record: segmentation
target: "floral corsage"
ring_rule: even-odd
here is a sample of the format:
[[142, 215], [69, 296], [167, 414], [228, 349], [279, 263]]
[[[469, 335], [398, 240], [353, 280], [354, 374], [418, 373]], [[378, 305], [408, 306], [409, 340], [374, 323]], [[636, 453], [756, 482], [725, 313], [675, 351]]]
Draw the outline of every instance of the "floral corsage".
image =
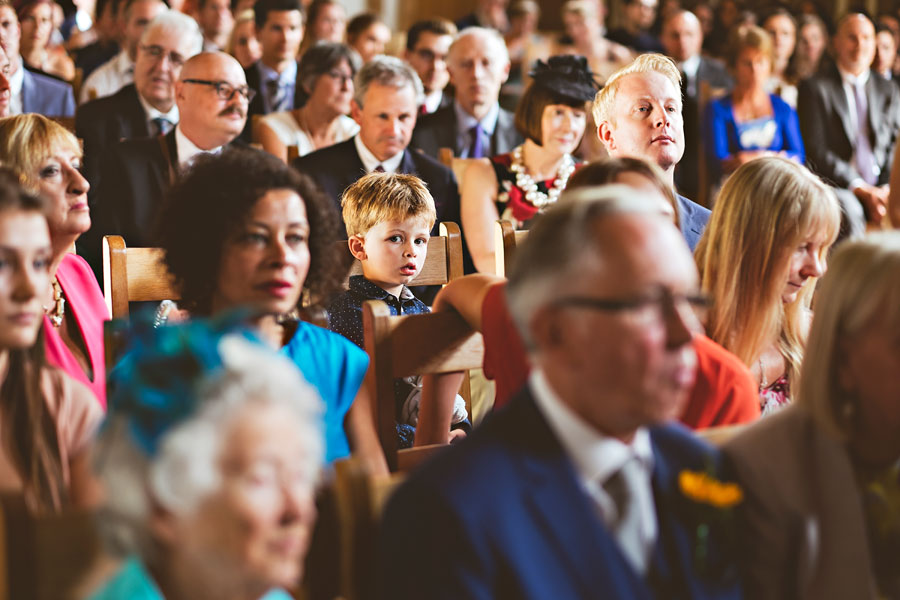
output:
[[678, 487], [685, 500], [690, 519], [695, 524], [693, 549], [694, 561], [700, 572], [709, 574], [715, 570], [714, 565], [719, 557], [714, 555], [712, 550], [714, 531], [718, 532], [715, 537], [720, 540], [719, 544], [729, 545], [733, 542], [735, 509], [743, 501], [743, 491], [736, 483], [719, 481], [713, 474], [711, 467], [705, 472], [700, 471], [682, 470], [678, 476]]

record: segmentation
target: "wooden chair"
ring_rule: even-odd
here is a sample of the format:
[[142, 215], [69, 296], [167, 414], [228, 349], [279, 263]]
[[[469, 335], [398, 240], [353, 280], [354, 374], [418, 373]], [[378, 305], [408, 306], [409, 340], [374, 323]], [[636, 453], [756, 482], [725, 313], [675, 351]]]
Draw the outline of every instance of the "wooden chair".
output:
[[[409, 285], [442, 285], [463, 275], [462, 248], [462, 240], [459, 226], [452, 222], [442, 222], [439, 227], [440, 235], [429, 239], [428, 248], [425, 262], [421, 271]], [[352, 261], [349, 272], [347, 277], [362, 274], [362, 267], [360, 262], [352, 258], [349, 254], [349, 248], [346, 241], [340, 241], [335, 243], [340, 252], [347, 253]]]
[[365, 383], [373, 400], [377, 430], [390, 469], [395, 472], [399, 467], [397, 445], [394, 379], [416, 375], [466, 372], [460, 393], [466, 401], [467, 409], [471, 415], [471, 402], [468, 383], [468, 370], [482, 367], [484, 348], [481, 333], [474, 331], [455, 311], [402, 316], [392, 316], [386, 303], [374, 300], [365, 302], [363, 308], [364, 345], [371, 361]]
[[438, 158], [441, 163], [448, 168], [452, 168], [452, 164], [454, 159], [454, 152], [453, 148], [446, 147], [439, 148]]
[[344, 600], [370, 600], [376, 597], [376, 574], [377, 542], [380, 518], [389, 496], [403, 482], [403, 475], [397, 474], [387, 477], [372, 477], [357, 458], [349, 458], [334, 462], [335, 476], [334, 483], [338, 520], [340, 555], [340, 597]]
[[160, 301], [166, 299], [178, 300], [181, 296], [163, 262], [163, 251], [158, 248], [127, 248], [124, 239], [120, 236], [103, 236], [103, 260], [104, 294], [108, 308], [113, 319], [127, 318], [129, 314], [129, 302], [142, 301]]
[[695, 431], [698, 436], [710, 443], [717, 446], [722, 446], [745, 429], [750, 424], [738, 424], [734, 425], [729, 425], [714, 427]]
[[2, 493], [0, 497], [0, 600], [73, 600], [83, 598], [115, 568], [114, 562], [103, 554], [93, 515], [80, 511], [65, 512], [61, 514], [36, 516], [27, 510], [23, 496], [18, 493]]
[[75, 70], [75, 75], [70, 83], [72, 87], [73, 93], [74, 98], [77, 104], [80, 97], [81, 90], [84, 80], [84, 72], [82, 68], [78, 67]]
[[57, 116], [55, 117], [51, 117], [50, 119], [66, 128], [70, 133], [75, 133], [75, 117], [70, 117]]
[[294, 160], [300, 156], [299, 151], [299, 146], [295, 144], [294, 145], [290, 145], [286, 147], [287, 153], [287, 164], [291, 165]]
[[527, 235], [527, 230], [515, 230], [514, 225], [510, 222], [502, 219], [495, 221], [494, 230], [495, 273], [499, 276], [506, 277], [510, 270], [512, 265], [517, 245], [523, 242]]

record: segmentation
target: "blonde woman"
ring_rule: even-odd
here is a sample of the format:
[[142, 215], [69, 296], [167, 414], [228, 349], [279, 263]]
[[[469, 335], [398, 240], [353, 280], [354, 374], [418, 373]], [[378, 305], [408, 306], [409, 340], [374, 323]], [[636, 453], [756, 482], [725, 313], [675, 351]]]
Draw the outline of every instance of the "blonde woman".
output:
[[884, 232], [844, 244], [833, 255], [829, 271], [821, 283], [795, 405], [731, 441], [725, 448], [745, 493], [740, 535], [746, 599], [762, 599], [815, 598], [819, 600], [900, 598], [900, 520], [900, 499], [896, 494], [900, 462], [900, 234]]
[[805, 168], [783, 157], [764, 157], [744, 164], [726, 181], [695, 254], [701, 277], [701, 287], [714, 299], [707, 323], [707, 335], [743, 360], [758, 381], [763, 415], [790, 401], [790, 383], [796, 379], [802, 358], [811, 314], [810, 305], [816, 282], [826, 269], [826, 256], [837, 235], [840, 224], [840, 209], [833, 192]]

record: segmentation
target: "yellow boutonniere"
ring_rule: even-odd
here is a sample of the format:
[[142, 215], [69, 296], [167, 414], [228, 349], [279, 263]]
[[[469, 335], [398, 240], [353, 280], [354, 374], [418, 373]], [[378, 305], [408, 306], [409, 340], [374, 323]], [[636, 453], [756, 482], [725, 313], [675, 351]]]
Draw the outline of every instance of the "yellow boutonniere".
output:
[[699, 503], [707, 504], [720, 509], [728, 509], [740, 503], [744, 497], [740, 486], [734, 483], [724, 483], [715, 479], [706, 473], [684, 470], [679, 473], [678, 481], [681, 492], [687, 497]]

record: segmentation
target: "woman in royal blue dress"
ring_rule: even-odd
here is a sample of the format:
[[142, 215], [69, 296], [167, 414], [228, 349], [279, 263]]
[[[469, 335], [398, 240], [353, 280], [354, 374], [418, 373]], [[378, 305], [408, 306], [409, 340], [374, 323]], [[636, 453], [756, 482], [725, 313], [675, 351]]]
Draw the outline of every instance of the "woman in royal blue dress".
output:
[[806, 159], [796, 111], [778, 96], [765, 90], [771, 74], [773, 62], [773, 43], [768, 33], [759, 27], [747, 26], [736, 31], [729, 48], [728, 63], [735, 80], [735, 86], [732, 93], [709, 103], [706, 114], [706, 142], [713, 182], [729, 174], [748, 161], [761, 156], [780, 155], [802, 164]]

